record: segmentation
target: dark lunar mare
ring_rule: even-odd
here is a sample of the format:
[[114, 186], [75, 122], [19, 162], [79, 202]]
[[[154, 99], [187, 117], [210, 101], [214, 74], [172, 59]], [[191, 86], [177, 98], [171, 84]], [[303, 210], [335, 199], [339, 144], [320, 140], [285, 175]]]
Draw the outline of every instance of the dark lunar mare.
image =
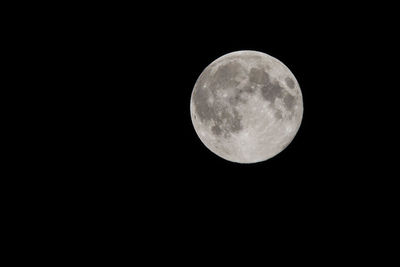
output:
[[[262, 97], [267, 101], [274, 105], [276, 98], [282, 98], [284, 104], [288, 111], [292, 112], [296, 102], [295, 97], [286, 92], [284, 88], [276, 80], [272, 80], [269, 74], [263, 68], [251, 68], [249, 73], [246, 73], [245, 68], [239, 63], [235, 61], [231, 61], [220, 65], [217, 69], [214, 74], [211, 74], [211, 67], [205, 70], [200, 76], [196, 84], [193, 96], [193, 100], [196, 111], [200, 119], [204, 123], [214, 122], [211, 130], [214, 135], [219, 136], [229, 137], [231, 133], [236, 133], [243, 129], [240, 115], [236, 108], [239, 103], [245, 102], [242, 97], [243, 93], [252, 94], [256, 91], [252, 87], [256, 88], [255, 84], [260, 88]], [[229, 100], [228, 98], [228, 103], [220, 98], [220, 92], [226, 90], [237, 90]], [[241, 89], [236, 88], [240, 82], [236, 78], [241, 75], [248, 75], [250, 81]], [[294, 85], [294, 81], [287, 77], [285, 81], [289, 87]], [[276, 119], [282, 119], [282, 112], [278, 110], [275, 114]], [[208, 100], [213, 98], [213, 102]]]
[[295, 105], [295, 97], [289, 94], [286, 94], [284, 97], [284, 103], [286, 107], [289, 111], [292, 111]]
[[[240, 82], [235, 80], [238, 75], [243, 74], [244, 70], [243, 66], [237, 62], [229, 62], [220, 66], [219, 66], [215, 73], [211, 76], [210, 68], [204, 71], [200, 76], [196, 84], [196, 87], [194, 91], [193, 99], [197, 114], [202, 122], [205, 123], [214, 122], [214, 126], [212, 126], [211, 130], [214, 135], [228, 137], [233, 133], [239, 132], [243, 128], [241, 122], [241, 117], [235, 106], [240, 102], [239, 98], [228, 99], [232, 105], [227, 105], [219, 96], [218, 91], [236, 88]], [[208, 100], [211, 98], [215, 100], [212, 103]]]
[[262, 69], [256, 68], [251, 68], [249, 75], [249, 81], [254, 84], [261, 85], [261, 93], [264, 99], [274, 104], [276, 98], [283, 98], [284, 104], [288, 111], [292, 111], [294, 107], [295, 103], [295, 97], [286, 92], [283, 87], [279, 83], [279, 82], [275, 80], [271, 80], [270, 75]]
[[210, 85], [209, 83], [210, 88], [213, 88], [217, 90], [224, 90], [232, 88], [235, 88], [240, 82], [235, 80], [236, 77], [245, 72], [243, 66], [239, 63], [234, 61], [232, 62], [228, 62], [219, 66], [214, 75], [210, 75]]

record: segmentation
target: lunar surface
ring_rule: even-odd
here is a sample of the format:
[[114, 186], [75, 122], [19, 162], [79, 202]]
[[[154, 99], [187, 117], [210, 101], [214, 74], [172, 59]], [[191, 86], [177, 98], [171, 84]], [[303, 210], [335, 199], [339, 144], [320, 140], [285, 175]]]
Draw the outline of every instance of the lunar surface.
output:
[[229, 161], [240, 163], [254, 163], [267, 160], [275, 156], [288, 146], [295, 136], [301, 124], [303, 113], [303, 103], [301, 91], [298, 83], [291, 71], [281, 62], [273, 57], [257, 51], [237, 51], [220, 57], [206, 67], [197, 80], [192, 93], [190, 107], [192, 122], [197, 135], [207, 148], [220, 157]]

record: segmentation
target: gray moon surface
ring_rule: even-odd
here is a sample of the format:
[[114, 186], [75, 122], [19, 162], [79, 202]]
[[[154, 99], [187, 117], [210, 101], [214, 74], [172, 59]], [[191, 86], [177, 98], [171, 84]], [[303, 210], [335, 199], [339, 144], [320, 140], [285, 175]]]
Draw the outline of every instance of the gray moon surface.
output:
[[221, 56], [206, 67], [197, 80], [191, 95], [190, 108], [191, 117], [194, 128], [201, 141], [207, 148], [220, 157], [229, 161], [240, 163], [255, 163], [270, 159], [286, 148], [292, 141], [299, 129], [303, 115], [303, 98], [298, 82], [290, 70], [281, 62], [273, 57], [261, 52], [247, 50], [234, 52]]

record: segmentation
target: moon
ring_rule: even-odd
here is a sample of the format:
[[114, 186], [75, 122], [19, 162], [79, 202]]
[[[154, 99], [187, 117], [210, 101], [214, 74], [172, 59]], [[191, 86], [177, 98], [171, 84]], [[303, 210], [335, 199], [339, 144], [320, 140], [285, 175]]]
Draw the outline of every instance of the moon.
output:
[[298, 82], [290, 70], [282, 62], [267, 54], [256, 51], [245, 50], [234, 52], [221, 56], [206, 67], [197, 80], [192, 92], [190, 104], [191, 119], [195, 130], [202, 143], [211, 151], [225, 160], [238, 163], [255, 163], [270, 159], [285, 149], [292, 141], [299, 129], [303, 115], [303, 98]]

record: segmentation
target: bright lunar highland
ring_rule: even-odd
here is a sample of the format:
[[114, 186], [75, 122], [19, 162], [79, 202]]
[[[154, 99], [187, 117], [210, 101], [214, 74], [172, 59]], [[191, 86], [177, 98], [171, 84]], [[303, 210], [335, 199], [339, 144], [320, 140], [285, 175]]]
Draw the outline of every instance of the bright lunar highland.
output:
[[221, 56], [204, 69], [197, 81], [192, 92], [190, 107], [192, 123], [197, 134], [206, 147], [217, 155], [229, 161], [240, 163], [254, 163], [267, 160], [275, 156], [288, 146], [296, 134], [301, 124], [303, 113], [303, 103], [302, 94], [298, 82], [292, 73], [282, 62], [267, 54], [255, 51], [238, 51]]

